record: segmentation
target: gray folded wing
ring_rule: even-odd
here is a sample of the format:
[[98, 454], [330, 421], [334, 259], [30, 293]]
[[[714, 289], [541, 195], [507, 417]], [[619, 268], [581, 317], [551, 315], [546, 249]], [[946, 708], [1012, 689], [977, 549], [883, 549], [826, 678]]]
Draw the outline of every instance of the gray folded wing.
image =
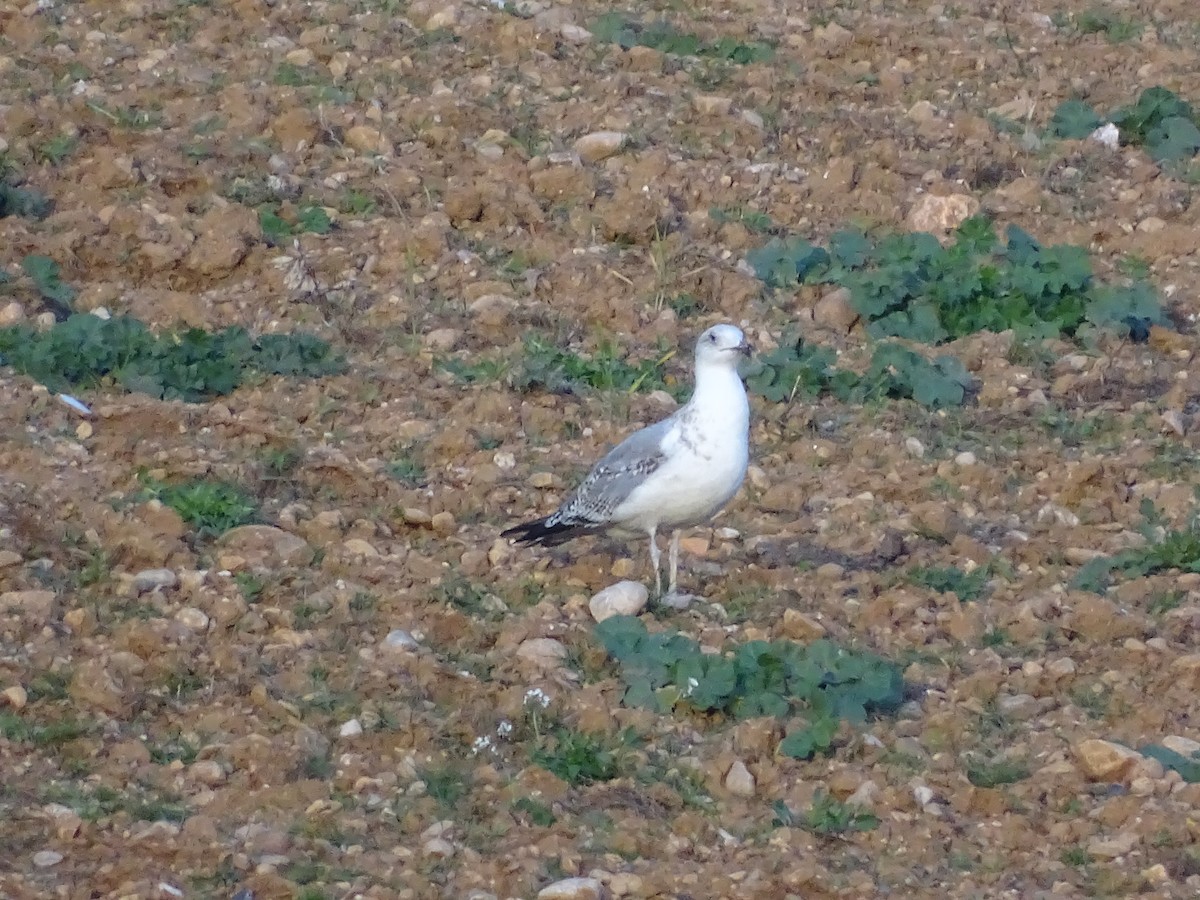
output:
[[580, 526], [588, 528], [603, 528], [613, 523], [612, 514], [630, 494], [660, 467], [667, 458], [661, 447], [662, 440], [672, 426], [674, 419], [667, 419], [632, 434], [597, 463], [576, 490], [559, 509], [545, 520], [546, 526]]

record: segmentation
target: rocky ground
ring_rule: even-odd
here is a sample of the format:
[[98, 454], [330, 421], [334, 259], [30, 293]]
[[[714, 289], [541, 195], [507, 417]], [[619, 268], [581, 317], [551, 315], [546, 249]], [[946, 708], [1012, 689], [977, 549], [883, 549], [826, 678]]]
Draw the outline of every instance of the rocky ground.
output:
[[[1159, 166], [1140, 148], [1038, 139], [1057, 104], [1075, 96], [1108, 111], [1156, 83], [1200, 102], [1200, 18], [1191, 0], [1139, 4], [839, 3], [554, 4], [127, 0], [0, 7], [0, 134], [9, 181], [50, 198], [52, 213], [0, 218], [0, 316], [6, 326], [46, 315], [20, 264], [31, 253], [55, 260], [80, 309], [134, 315], [151, 325], [315, 332], [347, 355], [345, 373], [316, 379], [262, 377], [212, 402], [163, 401], [110, 386], [76, 392], [96, 413], [87, 420], [28, 378], [0, 368], [0, 892], [5, 897], [992, 897], [1195, 896], [1200, 887], [1199, 773], [1139, 751], [1150, 745], [1188, 757], [1200, 739], [1200, 551], [1194, 543], [1153, 573], [1119, 573], [1106, 593], [1071, 586], [1089, 559], [1143, 546], [1148, 511], [1162, 536], [1192, 533], [1196, 471], [1197, 168]], [[933, 413], [910, 402], [754, 401], [753, 468], [742, 495], [686, 545], [683, 585], [706, 598], [682, 613], [650, 607], [641, 618], [719, 652], [752, 639], [831, 640], [896, 661], [909, 688], [899, 713], [840, 730], [831, 753], [799, 761], [776, 751], [790, 721], [656, 714], [623, 704], [616, 670], [595, 642], [589, 597], [620, 579], [647, 579], [644, 542], [589, 540], [552, 551], [516, 550], [497, 538], [502, 526], [550, 510], [604, 447], [672, 408], [697, 332], [715, 320], [735, 320], [767, 351], [792, 327], [855, 361], [870, 342], [821, 291], [767, 290], [743, 264], [765, 221], [818, 242], [847, 225], [902, 229], [979, 208], [1042, 239], [1086, 245], [1104, 276], [1135, 260], [1169, 303], [1173, 323], [1141, 344], [1106, 334], [1088, 343], [979, 334], [948, 345], [979, 382], [970, 404]], [[582, 357], [661, 361], [662, 390], [553, 392], [517, 379], [528, 336]], [[200, 534], [147, 487], [205, 477], [237, 483], [256, 500], [258, 521], [222, 534]], [[603, 41], [611, 13], [696, 36], [695, 56]], [[968, 600], [913, 573], [985, 571]]]

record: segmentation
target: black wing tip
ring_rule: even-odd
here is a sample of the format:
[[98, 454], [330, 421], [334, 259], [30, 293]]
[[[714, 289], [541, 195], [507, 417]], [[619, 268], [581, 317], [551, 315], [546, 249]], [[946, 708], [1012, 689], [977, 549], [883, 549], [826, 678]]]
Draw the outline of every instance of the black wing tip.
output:
[[562, 543], [590, 530], [584, 526], [562, 522], [552, 524], [548, 524], [546, 518], [513, 526], [501, 532], [501, 537], [512, 538], [517, 544], [551, 546]]

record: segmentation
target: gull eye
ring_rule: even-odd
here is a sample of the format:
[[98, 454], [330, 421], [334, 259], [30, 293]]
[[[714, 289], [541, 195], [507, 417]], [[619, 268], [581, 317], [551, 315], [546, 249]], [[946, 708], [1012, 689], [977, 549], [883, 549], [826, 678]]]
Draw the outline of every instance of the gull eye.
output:
[[709, 335], [709, 341], [713, 343], [716, 343], [717, 339], [717, 337], [715, 333]]

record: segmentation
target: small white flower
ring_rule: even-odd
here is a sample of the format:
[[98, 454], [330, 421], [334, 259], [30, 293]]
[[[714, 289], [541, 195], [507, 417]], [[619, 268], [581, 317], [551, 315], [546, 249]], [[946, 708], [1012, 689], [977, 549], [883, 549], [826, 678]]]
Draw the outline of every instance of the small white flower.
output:
[[546, 709], [550, 705], [551, 699], [548, 695], [539, 688], [532, 688], [527, 690], [524, 696], [524, 705], [528, 706], [535, 703]]
[[699, 681], [694, 677], [688, 677], [686, 689], [683, 693], [683, 697], [689, 697], [699, 685]]
[[513, 725], [510, 720], [505, 719], [500, 722], [497, 727], [497, 735], [502, 738], [508, 738], [513, 732]]
[[476, 755], [485, 750], [491, 748], [492, 744], [491, 738], [488, 736], [480, 736], [474, 740], [472, 747], [472, 753]]

